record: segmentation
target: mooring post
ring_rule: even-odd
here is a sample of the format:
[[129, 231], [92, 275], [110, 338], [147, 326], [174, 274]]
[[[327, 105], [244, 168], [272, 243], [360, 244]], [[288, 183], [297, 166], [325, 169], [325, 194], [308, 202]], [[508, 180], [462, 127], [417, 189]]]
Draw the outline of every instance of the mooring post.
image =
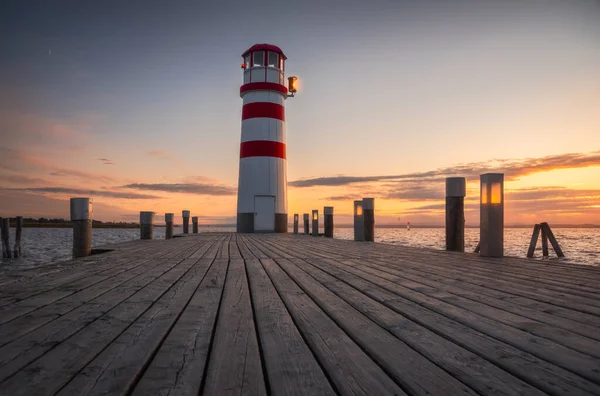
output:
[[446, 182], [446, 250], [451, 251], [464, 252], [464, 230], [465, 226], [464, 205], [464, 198], [466, 195], [466, 179], [463, 177], [447, 177]]
[[542, 230], [546, 229], [546, 234], [554, 250], [558, 257], [565, 257], [565, 256], [556, 239], [548, 223], [544, 222], [539, 225], [541, 226]]
[[374, 215], [374, 198], [363, 198], [363, 204], [364, 226], [364, 241], [374, 242], [374, 226], [375, 222]]
[[318, 229], [319, 231], [318, 222], [318, 210], [313, 210], [312, 213], [312, 236], [318, 236]]
[[194, 216], [193, 218], [192, 216], [192, 232], [195, 234], [199, 233], [198, 232], [198, 216]]
[[21, 243], [22, 236], [23, 218], [22, 216], [18, 216], [17, 215], [15, 224], [16, 230], [16, 232], [15, 243], [13, 251], [13, 257], [16, 258], [20, 257], [22, 254], [22, 241]]
[[153, 224], [154, 218], [154, 212], [148, 211], [140, 211], [140, 239], [145, 240], [153, 240], [153, 232], [154, 228]]
[[527, 258], [532, 258], [534, 255], [535, 249], [539, 235], [540, 231], [540, 224], [535, 224], [534, 227], [530, 243], [527, 254]]
[[355, 200], [354, 203], [354, 241], [364, 241], [364, 221], [363, 204], [363, 200]]
[[183, 232], [184, 234], [188, 234], [189, 232], [189, 225], [190, 211], [188, 210], [184, 210], [182, 211], [183, 223]]
[[326, 237], [333, 238], [334, 226], [333, 216], [334, 208], [332, 207], [324, 207], [324, 236]]
[[92, 228], [92, 220], [93, 214], [92, 199], [88, 198], [70, 198], [70, 215], [73, 227], [73, 258], [84, 257], [91, 255]]
[[10, 218], [2, 218], [0, 227], [1, 227], [2, 250], [2, 258], [11, 258], [11, 252], [9, 243], [10, 227]]
[[309, 235], [310, 231], [309, 230], [309, 214], [305, 213], [304, 215], [303, 213], [304, 229], [304, 233], [305, 235]]
[[294, 234], [298, 234], [299, 222], [299, 216], [298, 214], [294, 214], [294, 218], [293, 231]]
[[174, 221], [174, 213], [165, 213], [165, 220], [166, 224], [165, 239], [170, 239], [173, 237]]
[[548, 240], [547, 229], [540, 224], [542, 240], [542, 251], [543, 257], [549, 257]]
[[480, 255], [486, 257], [503, 257], [504, 211], [504, 174], [498, 173], [489, 173], [480, 175]]

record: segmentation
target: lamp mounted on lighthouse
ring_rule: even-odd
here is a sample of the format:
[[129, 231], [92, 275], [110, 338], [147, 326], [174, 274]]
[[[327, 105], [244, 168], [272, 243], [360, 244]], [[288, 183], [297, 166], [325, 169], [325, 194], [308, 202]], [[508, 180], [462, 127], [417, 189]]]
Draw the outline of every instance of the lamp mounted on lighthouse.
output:
[[279, 47], [268, 44], [256, 44], [242, 54], [243, 83], [240, 89], [240, 95], [243, 101], [242, 114], [240, 157], [237, 211], [237, 231], [245, 233], [260, 232], [287, 232], [287, 166], [286, 161], [285, 100], [289, 97], [293, 97], [297, 90], [298, 78], [288, 77], [286, 88], [284, 75], [286, 56]]

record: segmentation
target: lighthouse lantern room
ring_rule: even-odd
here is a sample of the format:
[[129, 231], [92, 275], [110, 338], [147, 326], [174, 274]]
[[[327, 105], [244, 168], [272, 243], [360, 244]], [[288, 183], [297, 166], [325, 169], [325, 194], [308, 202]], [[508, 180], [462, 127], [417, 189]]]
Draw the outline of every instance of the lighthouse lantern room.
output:
[[237, 217], [237, 231], [245, 233], [260, 232], [287, 232], [287, 194], [285, 112], [284, 106], [285, 100], [296, 92], [297, 81], [295, 77], [288, 80], [290, 87], [286, 87], [284, 74], [286, 57], [279, 47], [268, 44], [256, 44], [242, 54], [243, 83], [240, 89], [240, 95], [243, 102], [242, 111], [240, 158], [238, 188]]

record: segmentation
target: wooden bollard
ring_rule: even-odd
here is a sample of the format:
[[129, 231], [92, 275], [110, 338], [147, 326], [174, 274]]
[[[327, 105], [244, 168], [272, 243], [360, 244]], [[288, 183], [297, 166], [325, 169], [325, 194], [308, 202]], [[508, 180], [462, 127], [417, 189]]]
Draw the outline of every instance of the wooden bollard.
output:
[[11, 252], [9, 243], [10, 237], [9, 238], [10, 232], [10, 218], [2, 218], [0, 226], [1, 228], [2, 250], [2, 258], [11, 258]]
[[332, 207], [324, 207], [324, 236], [326, 237], [333, 238], [334, 227], [333, 214], [334, 208]]
[[92, 219], [93, 215], [92, 202], [91, 198], [70, 198], [70, 216], [73, 227], [73, 258], [84, 257], [91, 255], [92, 228]]
[[542, 251], [543, 257], [549, 257], [548, 240], [547, 232], [546, 228], [541, 226], [541, 224], [540, 224], [542, 240]]
[[18, 216], [17, 215], [15, 224], [16, 230], [16, 232], [15, 243], [13, 251], [13, 257], [16, 258], [20, 257], [22, 254], [22, 245], [21, 238], [22, 236], [23, 218], [22, 216]]
[[310, 231], [309, 230], [309, 214], [303, 214], [304, 226], [304, 233], [305, 235], [309, 235]]
[[363, 204], [364, 226], [364, 237], [365, 241], [374, 242], [374, 226], [375, 222], [374, 213], [374, 198], [363, 198]]
[[189, 225], [190, 211], [188, 210], [184, 210], [182, 211], [183, 223], [183, 232], [184, 234], [188, 234], [189, 232]]
[[532, 258], [534, 255], [535, 249], [539, 235], [540, 231], [540, 224], [535, 224], [534, 227], [533, 231], [532, 236], [528, 250], [527, 255], [528, 258]]
[[446, 250], [451, 251], [464, 252], [464, 233], [465, 227], [464, 204], [464, 198], [466, 194], [466, 179], [463, 177], [450, 177], [446, 179], [446, 224], [445, 228], [446, 234]]
[[294, 234], [298, 234], [299, 219], [299, 215], [298, 214], [294, 214], [294, 218], [293, 231]]
[[193, 218], [192, 216], [192, 232], [195, 234], [199, 233], [198, 232], [198, 216], [194, 216]]
[[319, 231], [318, 222], [318, 210], [313, 210], [312, 213], [312, 236], [318, 236], [318, 229]]
[[154, 212], [148, 211], [140, 211], [140, 239], [145, 240], [152, 240], [153, 238], [154, 224], [153, 226], [154, 216]]
[[174, 213], [166, 213], [165, 216], [166, 229], [165, 234], [165, 239], [170, 239], [173, 237], [174, 221]]
[[554, 250], [558, 257], [565, 257], [553, 233], [550, 228], [549, 224], [546, 222], [542, 222], [540, 226], [543, 232], [545, 230], [546, 235], [550, 242]]

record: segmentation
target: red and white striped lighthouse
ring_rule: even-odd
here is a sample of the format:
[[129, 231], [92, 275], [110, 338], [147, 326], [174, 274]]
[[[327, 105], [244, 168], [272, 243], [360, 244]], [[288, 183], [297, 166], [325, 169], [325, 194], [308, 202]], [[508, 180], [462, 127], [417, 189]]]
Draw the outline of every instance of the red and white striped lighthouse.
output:
[[[267, 44], [256, 44], [242, 54], [243, 84], [240, 89], [240, 95], [243, 100], [237, 214], [237, 231], [246, 233], [257, 232], [287, 232], [287, 180], [285, 118], [284, 103], [289, 94], [285, 82], [284, 73], [286, 56], [279, 47]], [[295, 92], [295, 76], [290, 81], [290, 91]]]

